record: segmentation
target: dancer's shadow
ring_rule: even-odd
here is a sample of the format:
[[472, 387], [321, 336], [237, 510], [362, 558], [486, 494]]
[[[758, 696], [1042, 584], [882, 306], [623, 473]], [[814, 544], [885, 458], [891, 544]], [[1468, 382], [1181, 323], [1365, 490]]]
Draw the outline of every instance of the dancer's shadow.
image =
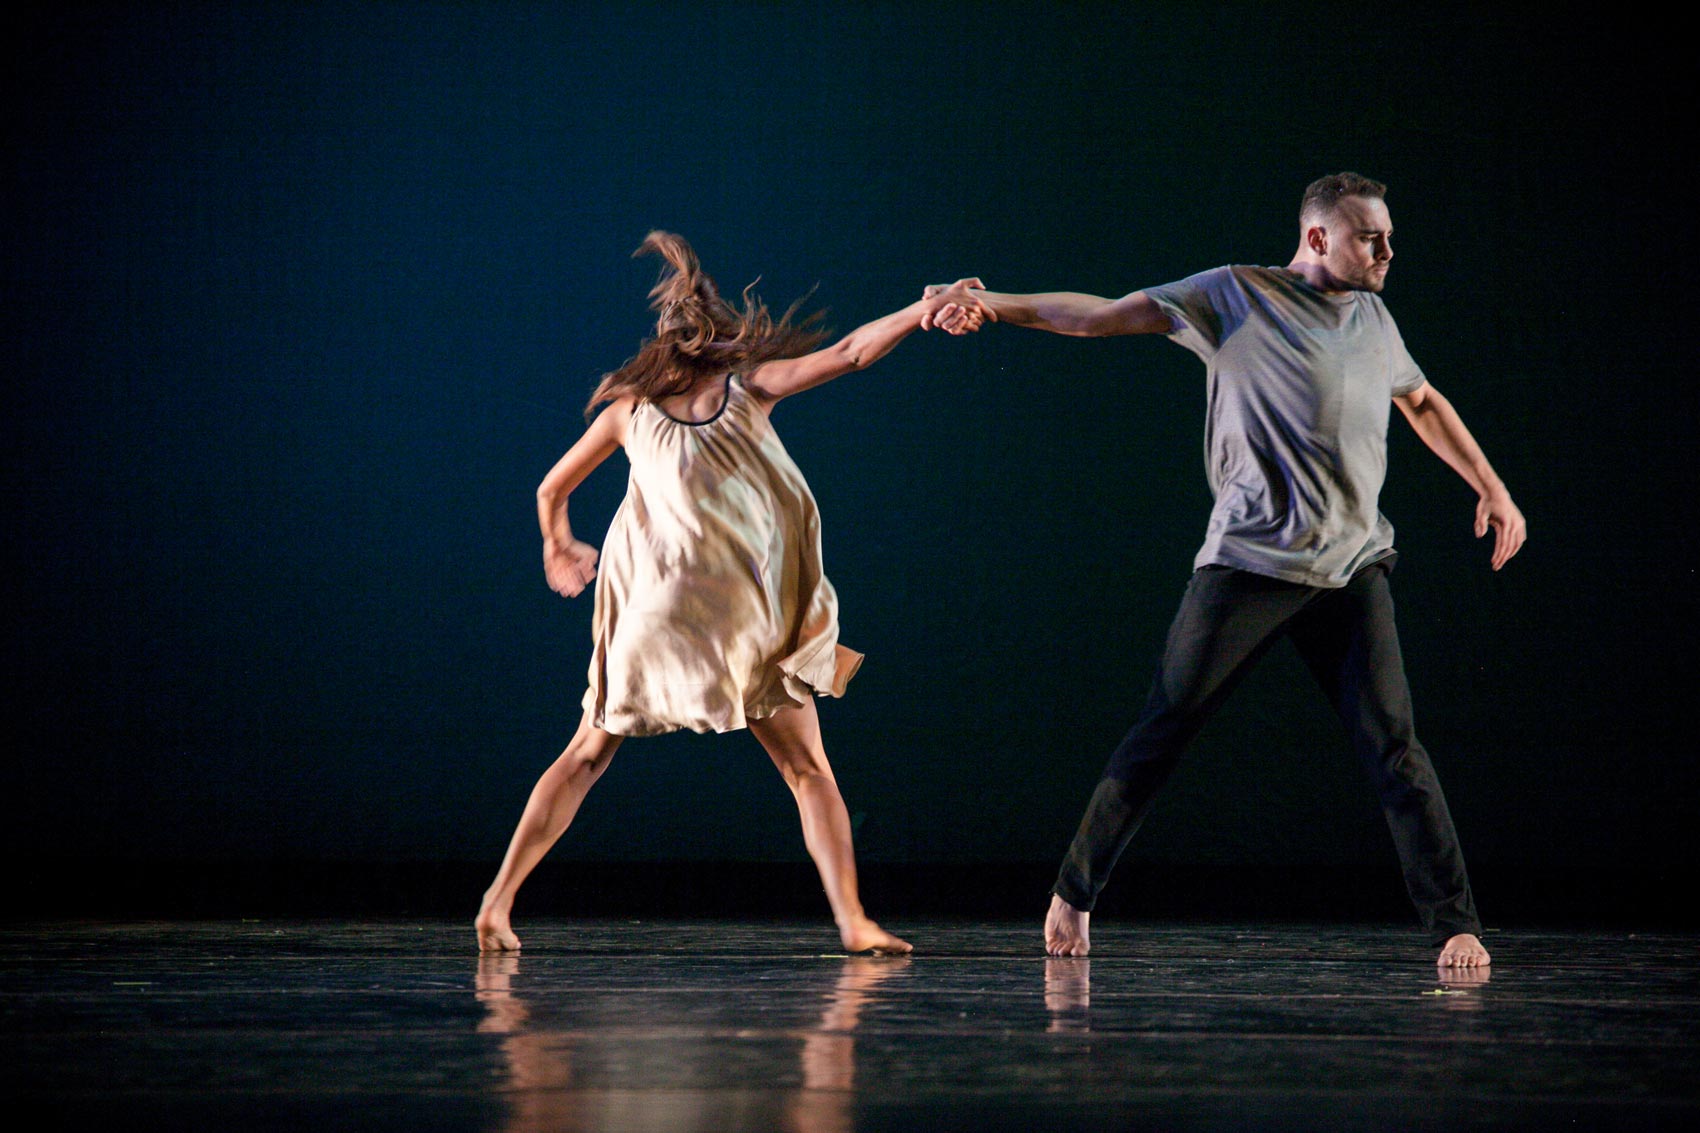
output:
[[1491, 968], [1487, 967], [1440, 969], [1438, 975], [1439, 987], [1435, 993], [1449, 1010], [1460, 1011], [1479, 1011], [1483, 1004], [1481, 991], [1491, 980]]
[[1491, 967], [1479, 967], [1475, 968], [1460, 968], [1438, 969], [1438, 979], [1442, 986], [1451, 989], [1478, 987], [1487, 984], [1491, 978]]
[[867, 1010], [878, 1001], [877, 987], [909, 966], [909, 958], [849, 957], [841, 963], [818, 1022], [806, 1030], [778, 1030], [774, 1036], [798, 1039], [798, 1087], [751, 1090], [742, 1085], [706, 1090], [663, 1090], [625, 1089], [579, 1080], [574, 1071], [575, 1048], [596, 1042], [605, 1048], [619, 1039], [598, 1039], [594, 1028], [570, 1028], [538, 1020], [525, 992], [519, 955], [481, 955], [475, 978], [475, 995], [485, 1012], [477, 1027], [480, 1033], [500, 1035], [505, 1077], [502, 1086], [509, 1105], [508, 1133], [570, 1133], [618, 1124], [622, 1127], [712, 1131], [723, 1128], [729, 1115], [721, 1110], [735, 1099], [740, 1123], [747, 1124], [754, 1108], [770, 1114], [762, 1123], [787, 1133], [850, 1133], [855, 1127], [853, 1112], [856, 1089], [855, 1031]]
[[911, 964], [907, 957], [874, 957], [858, 956], [845, 959], [817, 1028], [804, 1035], [800, 1055], [803, 1085], [787, 1106], [788, 1123], [783, 1127], [796, 1133], [848, 1133], [855, 1128], [852, 1111], [855, 1086], [855, 1032], [864, 1011], [878, 999], [876, 988]]
[[1045, 1006], [1050, 1015], [1049, 1033], [1090, 1032], [1090, 959], [1083, 957], [1052, 957], [1045, 960], [1044, 983]]

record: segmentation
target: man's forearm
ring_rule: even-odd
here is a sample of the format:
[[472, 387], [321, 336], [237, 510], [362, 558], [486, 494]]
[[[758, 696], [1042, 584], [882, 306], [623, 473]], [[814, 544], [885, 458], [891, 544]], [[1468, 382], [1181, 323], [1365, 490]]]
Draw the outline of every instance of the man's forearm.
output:
[[1407, 412], [1410, 423], [1422, 441], [1475, 489], [1480, 496], [1506, 492], [1506, 488], [1457, 412], [1448, 400], [1430, 387], [1421, 404]]
[[1105, 333], [1096, 327], [1096, 321], [1111, 304], [1111, 300], [1098, 296], [1069, 292], [1014, 294], [975, 290], [973, 294], [994, 313], [1000, 322], [1074, 336], [1090, 336]]
[[1013, 294], [973, 290], [973, 294], [1001, 321], [1065, 335], [1091, 337], [1171, 332], [1171, 319], [1145, 292], [1136, 292], [1115, 300], [1088, 294], [1068, 292]]

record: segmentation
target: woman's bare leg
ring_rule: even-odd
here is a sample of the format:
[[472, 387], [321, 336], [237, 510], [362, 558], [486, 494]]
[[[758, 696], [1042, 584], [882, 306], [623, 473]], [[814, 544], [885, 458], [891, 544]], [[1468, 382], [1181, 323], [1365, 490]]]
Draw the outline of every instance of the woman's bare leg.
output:
[[521, 946], [509, 923], [516, 891], [569, 825], [590, 788], [603, 773], [622, 738], [591, 725], [587, 716], [564, 751], [538, 780], [519, 821], [495, 880], [486, 892], [475, 923], [481, 952], [516, 952]]
[[825, 754], [815, 705], [810, 700], [801, 707], [787, 708], [768, 718], [749, 722], [751, 731], [766, 750], [793, 793], [799, 809], [806, 846], [818, 869], [844, 945], [851, 952], [871, 951], [888, 955], [912, 952], [912, 945], [890, 934], [866, 916], [860, 903], [849, 817]]

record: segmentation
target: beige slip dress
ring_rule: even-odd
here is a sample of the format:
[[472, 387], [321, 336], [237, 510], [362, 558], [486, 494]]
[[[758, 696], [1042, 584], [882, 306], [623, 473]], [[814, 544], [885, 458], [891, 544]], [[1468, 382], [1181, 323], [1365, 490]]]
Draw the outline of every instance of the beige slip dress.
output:
[[730, 375], [721, 411], [700, 423], [676, 420], [651, 401], [640, 402], [633, 411], [625, 447], [631, 468], [627, 493], [604, 540], [595, 588], [592, 658], [584, 707], [595, 726], [622, 736], [653, 735], [686, 728], [699, 732], [736, 730], [816, 694], [840, 696], [863, 656], [838, 644], [837, 596], [822, 570], [820, 523], [814, 497], [761, 408], [737, 375]]

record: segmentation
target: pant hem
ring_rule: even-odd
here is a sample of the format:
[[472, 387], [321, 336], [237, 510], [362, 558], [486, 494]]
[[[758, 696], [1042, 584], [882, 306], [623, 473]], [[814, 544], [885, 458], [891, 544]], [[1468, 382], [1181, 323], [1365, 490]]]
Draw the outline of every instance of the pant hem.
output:
[[1095, 905], [1095, 899], [1088, 897], [1078, 897], [1078, 891], [1063, 881], [1059, 881], [1051, 890], [1051, 894], [1057, 897], [1078, 911], [1086, 913], [1092, 912]]
[[1436, 926], [1430, 933], [1431, 944], [1436, 947], [1443, 947], [1447, 941], [1456, 935], [1467, 933], [1480, 938], [1483, 932], [1483, 927], [1479, 923], [1444, 926]]

